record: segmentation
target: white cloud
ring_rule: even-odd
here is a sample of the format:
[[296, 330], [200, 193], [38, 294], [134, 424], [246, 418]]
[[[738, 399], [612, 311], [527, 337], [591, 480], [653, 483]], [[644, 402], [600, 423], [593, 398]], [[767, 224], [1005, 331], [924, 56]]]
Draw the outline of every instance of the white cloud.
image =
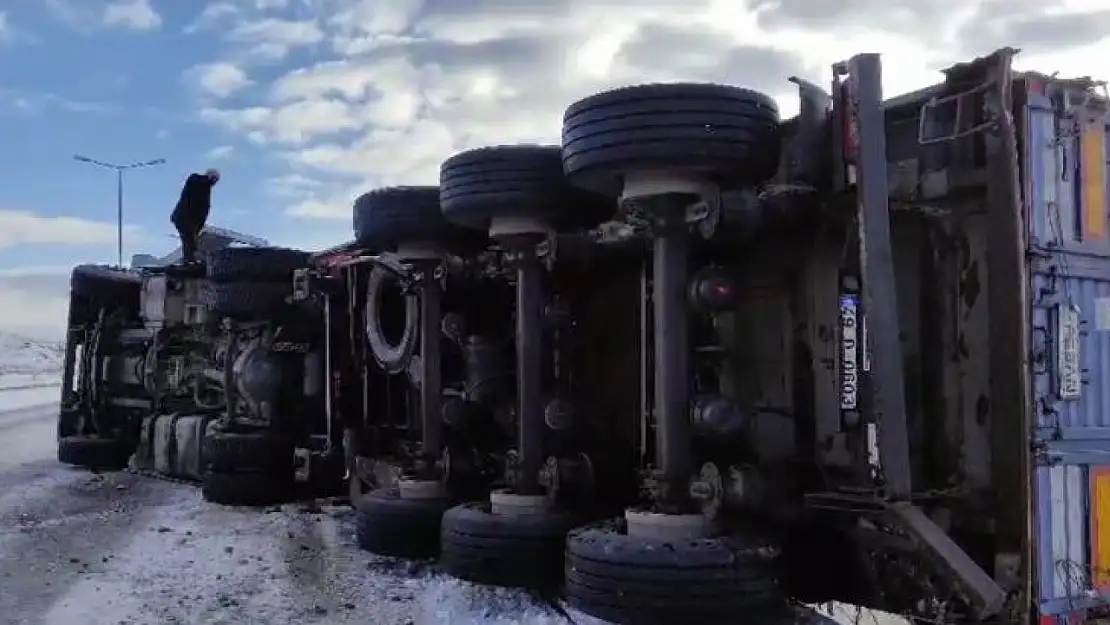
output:
[[[23, 245], [72, 245], [87, 246], [114, 243], [117, 237], [117, 224], [94, 221], [77, 217], [61, 216], [52, 217], [39, 215], [33, 212], [0, 209], [0, 250]], [[126, 224], [124, 235], [130, 239], [141, 235], [140, 229]]]
[[315, 99], [298, 101], [279, 108], [256, 107], [231, 111], [209, 108], [200, 110], [201, 119], [219, 122], [233, 129], [245, 132], [258, 131], [261, 139], [302, 146], [313, 139], [330, 135], [346, 130], [356, 130], [368, 124], [358, 108], [338, 99]]
[[786, 79], [793, 74], [826, 85], [830, 65], [865, 50], [883, 52], [884, 90], [889, 96], [939, 81], [938, 69], [1009, 43], [1026, 49], [1020, 65], [1079, 74], [1105, 72], [1097, 62], [1110, 54], [1108, 0], [1030, 0], [1017, 8], [990, 0], [971, 1], [848, 0], [817, 6], [810, 0], [552, 0], [541, 4], [490, 0], [347, 0], [277, 3], [288, 7], [256, 7], [257, 0], [240, 0], [234, 4], [240, 24], [225, 35], [235, 51], [297, 60], [284, 74], [262, 82], [242, 108], [203, 107], [199, 117], [280, 154], [292, 175], [319, 181], [283, 194], [289, 215], [349, 219], [351, 198], [359, 191], [377, 185], [435, 182], [441, 161], [458, 150], [484, 145], [520, 142], [557, 143], [564, 107], [577, 98], [619, 84], [680, 80], [721, 82], [759, 89], [777, 98], [784, 117], [797, 110], [796, 90]]
[[160, 28], [162, 24], [162, 18], [150, 4], [149, 0], [119, 0], [110, 4], [105, 8], [102, 19], [104, 24], [108, 26], [117, 26], [134, 30], [154, 30]]
[[[39, 289], [18, 288], [10, 284], [11, 280], [0, 278], [0, 286], [4, 291], [5, 295], [0, 307], [0, 329], [18, 334], [27, 338], [42, 340], [64, 340], [66, 320], [68, 309], [68, 291], [63, 285], [51, 291], [44, 292]], [[52, 276], [57, 283], [63, 281]]]
[[232, 62], [217, 62], [195, 66], [186, 71], [184, 78], [205, 95], [220, 98], [225, 98], [253, 84], [253, 82], [243, 70]]
[[224, 18], [235, 16], [239, 13], [237, 7], [230, 3], [226, 2], [216, 2], [206, 6], [200, 14], [188, 25], [182, 30], [187, 34], [191, 34], [212, 26]]
[[261, 11], [280, 9], [287, 7], [289, 4], [289, 0], [253, 0], [254, 7]]
[[311, 46], [322, 41], [325, 36], [323, 31], [314, 20], [293, 20], [268, 17], [254, 21], [241, 22], [227, 35], [230, 41], [246, 45], [251, 56], [266, 60], [281, 60], [292, 50], [296, 48]]
[[292, 173], [267, 180], [265, 184], [265, 190], [271, 195], [278, 197], [301, 197], [306, 194], [320, 189], [323, 183], [319, 180], [295, 173]]
[[234, 147], [230, 145], [222, 145], [211, 149], [207, 153], [207, 158], [211, 160], [221, 160], [229, 158], [234, 153]]
[[[0, 328], [30, 337], [56, 340], [64, 337], [68, 296], [69, 267], [45, 266], [7, 267], [0, 270]], [[26, 211], [0, 210], [0, 250], [36, 245], [103, 246], [103, 253], [94, 255], [102, 258], [113, 257], [117, 233], [115, 224], [68, 216], [48, 217]], [[145, 234], [134, 226], [125, 225], [125, 243], [141, 245], [149, 239]]]
[[0, 301], [0, 330], [13, 332], [28, 338], [47, 340], [62, 340], [64, 336], [68, 304], [68, 287], [71, 268], [52, 266], [29, 266], [0, 269], [0, 287], [5, 295]]

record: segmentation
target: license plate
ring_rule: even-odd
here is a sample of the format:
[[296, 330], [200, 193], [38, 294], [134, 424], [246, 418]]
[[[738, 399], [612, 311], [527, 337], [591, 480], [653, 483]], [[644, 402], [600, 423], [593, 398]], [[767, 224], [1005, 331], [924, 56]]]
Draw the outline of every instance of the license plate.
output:
[[1081, 333], [1079, 312], [1075, 307], [1062, 305], [1057, 308], [1057, 352], [1058, 394], [1061, 399], [1074, 400], [1081, 398], [1082, 388], [1081, 353], [1080, 342]]
[[855, 295], [842, 295], [840, 299], [839, 312], [840, 340], [840, 358], [839, 367], [840, 389], [840, 410], [856, 410], [858, 406], [859, 370], [858, 364], [859, 348], [859, 298]]

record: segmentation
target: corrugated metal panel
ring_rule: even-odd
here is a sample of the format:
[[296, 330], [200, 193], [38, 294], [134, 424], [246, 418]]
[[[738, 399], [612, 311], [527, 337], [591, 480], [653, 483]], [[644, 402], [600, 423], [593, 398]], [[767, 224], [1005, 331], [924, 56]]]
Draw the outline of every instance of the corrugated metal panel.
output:
[[[1029, 119], [1027, 133], [1029, 176], [1035, 198], [1030, 207], [1030, 235], [1034, 245], [1089, 252], [1092, 243], [1105, 256], [1109, 243], [1110, 225], [1107, 212], [1110, 208], [1107, 196], [1108, 162], [1106, 120], [1100, 116], [1094, 121], [1059, 114], [1050, 98], [1033, 92], [1029, 97]], [[1078, 123], [1078, 133], [1072, 128]]]
[[1033, 93], [1029, 97], [1026, 143], [1027, 185], [1031, 252], [1032, 377], [1037, 449], [1034, 481], [1038, 595], [1043, 623], [1064, 624], [1086, 607], [1106, 602], [1098, 590], [1110, 588], [1110, 575], [1092, 570], [1110, 568], [1110, 246], [1107, 241], [1106, 156], [1106, 126], [1090, 126], [1085, 132], [1075, 133], [1073, 118], [1063, 119], [1047, 97]]
[[1088, 546], [1087, 534], [1089, 525], [1088, 505], [1089, 491], [1088, 467], [1073, 465], [1037, 468], [1036, 490], [1039, 506], [1039, 550], [1042, 556], [1039, 566], [1039, 593], [1042, 603], [1063, 599], [1085, 597], [1090, 589]]
[[[1068, 277], [1065, 272], [1071, 269], [1063, 259], [1057, 263], [1057, 273], [1038, 273], [1033, 276], [1033, 293], [1035, 298], [1032, 319], [1036, 329], [1033, 339], [1034, 350], [1041, 355], [1041, 362], [1034, 362], [1033, 380], [1034, 392], [1041, 404], [1036, 411], [1037, 427], [1049, 429], [1072, 428], [1106, 428], [1105, 437], [1110, 439], [1110, 388], [1100, 380], [1110, 379], [1110, 333], [1099, 331], [1099, 314], [1110, 305], [1110, 260], [1095, 265], [1089, 258], [1082, 264], [1086, 268], [1101, 266], [1107, 275], [1106, 279], [1084, 276]], [[1056, 326], [1059, 307], [1076, 307], [1085, 331], [1080, 337], [1080, 356], [1085, 381], [1078, 399], [1066, 400], [1058, 396], [1058, 366], [1052, 362], [1054, 351], [1061, 339], [1057, 334]], [[1096, 432], [1083, 432], [1085, 438], [1096, 436]], [[1050, 438], [1054, 433], [1045, 431], [1042, 435]], [[1106, 440], [1107, 453], [1110, 453], [1110, 440]], [[1080, 260], [1072, 260], [1078, 266]]]
[[[1110, 335], [1100, 320], [1110, 305], [1110, 260], [1104, 247], [1096, 249], [1084, 245], [1076, 229], [1078, 218], [1076, 207], [1080, 189], [1075, 182], [1078, 172], [1078, 138], [1058, 131], [1058, 115], [1047, 97], [1031, 93], [1028, 128], [1030, 213], [1031, 242], [1048, 260], [1034, 270], [1032, 289], [1034, 333], [1032, 343], [1040, 359], [1034, 363], [1033, 390], [1039, 404], [1036, 408], [1037, 428], [1110, 428], [1110, 389], [1101, 381], [1110, 379]], [[1051, 360], [1059, 341], [1055, 328], [1058, 307], [1077, 308], [1086, 333], [1080, 337], [1080, 353], [1085, 382], [1078, 399], [1064, 400], [1057, 396], [1057, 368]], [[1105, 190], [1100, 193], [1091, 192], [1105, 205]], [[1110, 433], [1108, 429], [1106, 450], [1110, 454]]]
[[1057, 173], [1058, 153], [1058, 146], [1053, 139], [1056, 135], [1055, 116], [1052, 111], [1051, 101], [1047, 98], [1032, 93], [1029, 97], [1027, 136], [1026, 147], [1028, 154], [1028, 187], [1032, 196], [1029, 202], [1031, 243], [1036, 246], [1044, 246], [1061, 243], [1057, 229], [1049, 225], [1049, 213], [1059, 215], [1059, 211], [1050, 208], [1059, 206]]

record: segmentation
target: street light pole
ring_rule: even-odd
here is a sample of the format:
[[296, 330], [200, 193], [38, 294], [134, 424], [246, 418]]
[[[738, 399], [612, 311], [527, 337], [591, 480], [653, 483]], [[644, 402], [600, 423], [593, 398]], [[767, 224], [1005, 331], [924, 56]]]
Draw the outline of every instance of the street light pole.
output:
[[117, 175], [117, 260], [119, 267], [123, 267], [122, 257], [123, 239], [123, 175], [124, 169], [118, 167], [116, 171]]
[[80, 155], [74, 155], [73, 160], [107, 169], [114, 170], [117, 174], [117, 253], [119, 266], [123, 267], [123, 256], [122, 252], [123, 242], [123, 185], [124, 171], [155, 166], [166, 163], [165, 159], [161, 158], [145, 161], [134, 162], [126, 164], [117, 164], [99, 160]]

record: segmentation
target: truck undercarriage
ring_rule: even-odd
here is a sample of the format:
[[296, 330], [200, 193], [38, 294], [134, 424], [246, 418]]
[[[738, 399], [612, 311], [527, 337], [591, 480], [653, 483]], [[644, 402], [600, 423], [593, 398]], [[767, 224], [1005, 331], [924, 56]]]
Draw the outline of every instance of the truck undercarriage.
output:
[[[1056, 623], [1037, 593], [1033, 476], [1031, 374], [1038, 357], [1030, 304], [1030, 135], [1025, 126], [1034, 83], [1050, 97], [1096, 100], [1090, 84], [1012, 71], [1013, 49], [947, 69], [942, 85], [883, 101], [879, 55], [861, 55], [834, 66], [831, 93], [798, 79], [800, 114], [783, 122], [773, 99], [747, 89], [705, 84], [642, 85], [589, 96], [566, 109], [560, 146], [494, 146], [457, 153], [443, 163], [438, 187], [384, 187], [354, 202], [354, 242], [315, 254], [261, 247], [216, 250], [203, 271], [75, 269], [65, 396], [59, 426], [59, 459], [95, 468], [131, 467], [201, 481], [210, 501], [245, 505], [345, 489], [358, 512], [359, 546], [390, 557], [438, 558], [447, 574], [481, 584], [561, 589], [574, 608], [617, 623], [734, 623], [739, 618], [787, 619], [791, 602], [845, 601], [941, 622]], [[1061, 352], [1051, 366], [1062, 368], [1079, 356]], [[307, 487], [293, 477], [298, 456]]]

